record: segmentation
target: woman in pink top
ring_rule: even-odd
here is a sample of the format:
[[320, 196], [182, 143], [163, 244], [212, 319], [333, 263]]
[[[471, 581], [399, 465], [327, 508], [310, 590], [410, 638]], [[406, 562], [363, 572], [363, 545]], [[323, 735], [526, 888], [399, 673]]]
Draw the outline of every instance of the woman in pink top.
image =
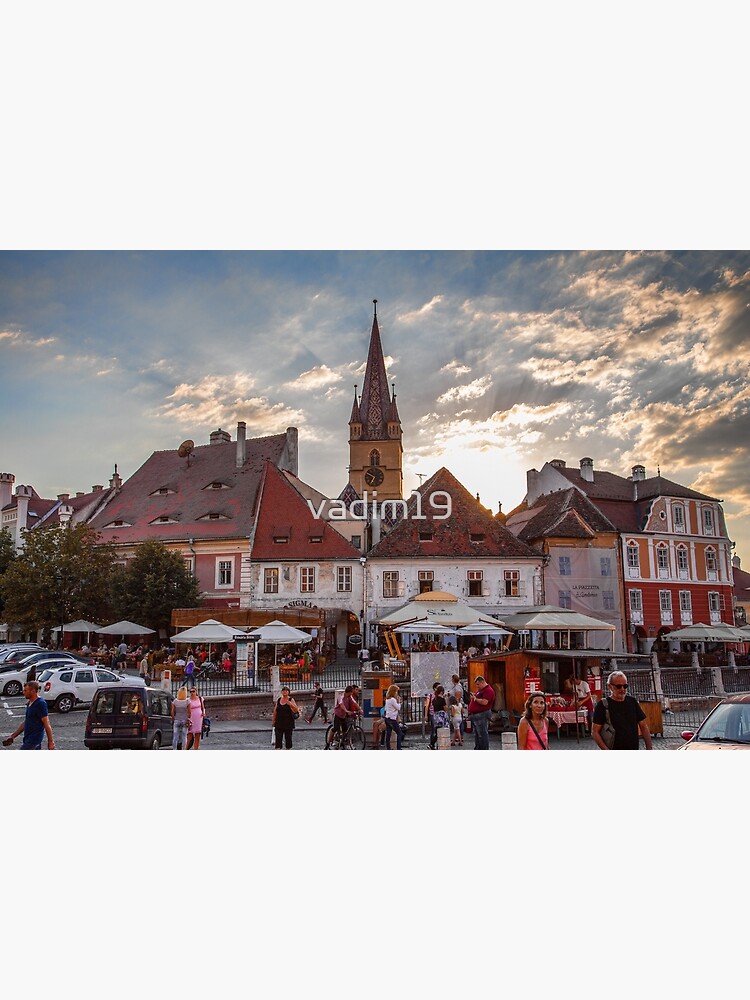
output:
[[524, 706], [525, 712], [518, 725], [518, 749], [523, 750], [548, 750], [548, 730], [546, 697], [541, 693], [532, 693], [527, 699]]
[[189, 716], [189, 728], [191, 740], [188, 748], [198, 750], [200, 743], [205, 712], [203, 699], [199, 694], [196, 688], [192, 687], [190, 692], [190, 696], [188, 704]]

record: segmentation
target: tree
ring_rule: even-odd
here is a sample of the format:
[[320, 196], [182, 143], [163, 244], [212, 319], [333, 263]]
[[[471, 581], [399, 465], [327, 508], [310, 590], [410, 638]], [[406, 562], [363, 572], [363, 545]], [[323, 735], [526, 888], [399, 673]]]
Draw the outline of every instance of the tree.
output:
[[5, 601], [5, 615], [28, 632], [43, 629], [47, 639], [52, 628], [77, 618], [100, 619], [110, 614], [110, 586], [114, 557], [112, 546], [98, 542], [99, 535], [87, 525], [75, 525], [25, 530], [23, 549], [10, 564], [0, 579], [0, 597]]
[[[13, 561], [17, 558], [13, 538], [6, 527], [0, 533], [0, 581]], [[2, 592], [0, 589], [0, 617], [4, 617], [4, 600], [2, 596]]]
[[177, 607], [186, 608], [198, 607], [199, 602], [199, 591], [198, 584], [179, 553], [172, 552], [159, 540], [149, 540], [140, 544], [133, 559], [129, 562], [119, 578], [115, 577], [113, 588], [114, 596], [123, 617], [148, 626], [160, 634], [170, 635], [172, 611]]

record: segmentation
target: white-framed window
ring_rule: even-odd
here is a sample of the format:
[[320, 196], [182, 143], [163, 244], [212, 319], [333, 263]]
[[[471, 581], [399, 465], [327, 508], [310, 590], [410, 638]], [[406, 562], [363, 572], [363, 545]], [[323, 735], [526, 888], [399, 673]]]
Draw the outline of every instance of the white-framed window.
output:
[[679, 593], [680, 610], [682, 614], [692, 614], [692, 600], [690, 591], [681, 590]]
[[185, 567], [187, 571], [190, 575], [194, 575], [194, 560], [192, 556], [188, 557], [184, 557], [184, 561]]
[[217, 559], [216, 566], [216, 587], [231, 587], [233, 584], [233, 561], [230, 559]]
[[708, 597], [709, 611], [720, 611], [720, 601], [719, 603], [720, 594], [717, 592], [709, 592]]
[[419, 593], [433, 592], [434, 586], [434, 572], [422, 570], [418, 572]]
[[351, 535], [351, 543], [354, 548], [361, 549], [362, 545], [362, 535]]
[[559, 574], [562, 576], [568, 576], [572, 575], [571, 560], [569, 556], [558, 556], [559, 564]]
[[[504, 573], [504, 593], [506, 597], [516, 597], [521, 596], [520, 577], [520, 571], [505, 570]], [[564, 559], [569, 557], [560, 557]]]
[[611, 564], [611, 557], [600, 557], [600, 575], [604, 577], [608, 577], [612, 575]]
[[311, 593], [315, 591], [315, 567], [304, 566], [300, 568], [300, 593]]
[[558, 604], [560, 608], [570, 609], [572, 605], [571, 596], [571, 591], [563, 590], [558, 590]]
[[399, 571], [383, 571], [383, 597], [388, 598], [397, 597], [399, 592]]
[[615, 606], [614, 591], [608, 591], [606, 590], [602, 592], [603, 608], [605, 610], [614, 610]]
[[718, 577], [718, 566], [716, 550], [711, 547], [708, 547], [705, 552], [705, 559], [707, 578], [710, 581], [715, 581]]
[[689, 575], [689, 560], [687, 547], [683, 545], [677, 546], [677, 558], [678, 574], [681, 579], [688, 579]]
[[482, 596], [483, 571], [479, 570], [467, 571], [467, 596]]
[[640, 567], [639, 546], [635, 543], [631, 542], [626, 547], [628, 569], [630, 576], [639, 575], [640, 571]]
[[677, 504], [673, 506], [673, 524], [675, 532], [685, 532], [685, 511], [682, 505]]
[[661, 619], [662, 623], [671, 624], [672, 622], [672, 594], [670, 590], [659, 590], [659, 596]]
[[274, 594], [279, 592], [279, 569], [276, 567], [268, 567], [264, 569], [264, 578], [263, 585], [264, 593], [269, 594]]
[[704, 534], [714, 534], [714, 516], [713, 509], [709, 507], [703, 507], [703, 518]]
[[657, 558], [658, 577], [665, 578], [669, 576], [669, 551], [667, 545], [659, 545], [656, 550]]
[[640, 612], [642, 613], [643, 609], [642, 596], [642, 591], [637, 589], [631, 589], [629, 592], [629, 598], [630, 610]]
[[337, 592], [352, 592], [352, 570], [351, 566], [339, 566], [337, 569]]

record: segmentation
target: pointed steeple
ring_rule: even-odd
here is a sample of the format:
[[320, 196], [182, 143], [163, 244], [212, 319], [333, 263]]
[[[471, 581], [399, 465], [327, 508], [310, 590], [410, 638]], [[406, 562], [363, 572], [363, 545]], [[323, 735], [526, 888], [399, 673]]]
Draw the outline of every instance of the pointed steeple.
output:
[[377, 318], [377, 300], [373, 299], [374, 314], [364, 382], [359, 404], [360, 419], [364, 427], [363, 438], [371, 440], [381, 440], [388, 437], [387, 430], [388, 411], [391, 403]]
[[388, 423], [392, 424], [396, 423], [400, 425], [400, 419], [396, 403], [395, 383], [392, 383], [392, 395], [388, 411], [387, 418]]
[[354, 387], [354, 400], [351, 414], [349, 424], [360, 423], [361, 421], [358, 399], [357, 398], [357, 384]]

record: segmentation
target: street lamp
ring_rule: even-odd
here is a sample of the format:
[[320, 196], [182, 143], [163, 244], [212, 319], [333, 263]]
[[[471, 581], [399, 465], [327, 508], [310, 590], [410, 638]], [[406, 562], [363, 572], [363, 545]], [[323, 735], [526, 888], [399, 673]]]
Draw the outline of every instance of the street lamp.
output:
[[366, 601], [367, 597], [366, 574], [366, 566], [367, 560], [365, 556], [361, 556], [359, 560], [362, 568], [363, 580], [363, 598], [361, 618], [362, 643], [361, 648], [365, 649], [366, 627]]

